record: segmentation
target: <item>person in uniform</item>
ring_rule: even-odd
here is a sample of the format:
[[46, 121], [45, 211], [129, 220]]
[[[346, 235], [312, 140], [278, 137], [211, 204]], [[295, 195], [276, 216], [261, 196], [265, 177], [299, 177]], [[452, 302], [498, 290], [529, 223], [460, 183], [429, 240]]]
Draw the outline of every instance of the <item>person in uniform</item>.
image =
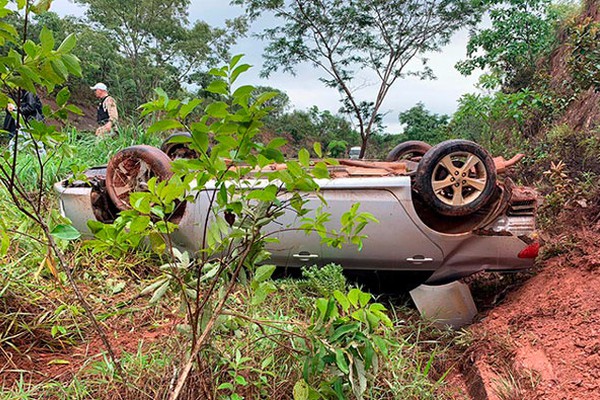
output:
[[90, 88], [95, 91], [95, 95], [100, 101], [97, 111], [97, 122], [99, 126], [95, 132], [96, 136], [101, 137], [114, 134], [118, 117], [117, 105], [113, 97], [108, 94], [107, 86], [103, 83], [98, 83]]

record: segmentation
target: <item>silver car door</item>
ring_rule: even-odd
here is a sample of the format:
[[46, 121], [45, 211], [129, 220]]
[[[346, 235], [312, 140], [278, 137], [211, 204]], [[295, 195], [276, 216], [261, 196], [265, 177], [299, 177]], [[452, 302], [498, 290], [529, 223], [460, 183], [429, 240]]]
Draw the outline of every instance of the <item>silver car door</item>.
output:
[[404, 188], [381, 188], [342, 190], [323, 190], [322, 193], [328, 205], [326, 209], [332, 216], [328, 229], [339, 229], [341, 216], [353, 203], [360, 202], [359, 212], [370, 212], [380, 223], [369, 223], [361, 233], [367, 236], [363, 241], [363, 246], [360, 251], [356, 246], [349, 244], [344, 245], [341, 249], [327, 247], [323, 247], [321, 251], [321, 259], [323, 263], [335, 262], [341, 264], [345, 268], [391, 270], [434, 270], [443, 262], [443, 254], [440, 248], [427, 237], [409, 216], [393, 191], [410, 191], [409, 187]]

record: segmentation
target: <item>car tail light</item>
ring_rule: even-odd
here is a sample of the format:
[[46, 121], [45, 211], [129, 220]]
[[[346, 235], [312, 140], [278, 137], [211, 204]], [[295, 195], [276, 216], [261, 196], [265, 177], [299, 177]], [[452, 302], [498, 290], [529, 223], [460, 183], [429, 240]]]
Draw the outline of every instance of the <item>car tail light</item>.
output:
[[518, 257], [518, 258], [529, 259], [535, 258], [538, 256], [539, 252], [540, 245], [539, 242], [535, 241], [529, 245], [519, 252]]

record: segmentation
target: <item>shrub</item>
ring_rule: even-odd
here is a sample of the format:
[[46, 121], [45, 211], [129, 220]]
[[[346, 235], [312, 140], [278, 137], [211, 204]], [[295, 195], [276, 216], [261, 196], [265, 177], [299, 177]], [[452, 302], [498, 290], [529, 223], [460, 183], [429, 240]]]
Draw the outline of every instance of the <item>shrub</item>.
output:
[[335, 290], [346, 291], [347, 283], [345, 276], [343, 274], [343, 268], [339, 265], [331, 263], [321, 267], [314, 265], [310, 267], [302, 267], [302, 275], [305, 280], [305, 287], [310, 291], [324, 297], [328, 297], [332, 295]]

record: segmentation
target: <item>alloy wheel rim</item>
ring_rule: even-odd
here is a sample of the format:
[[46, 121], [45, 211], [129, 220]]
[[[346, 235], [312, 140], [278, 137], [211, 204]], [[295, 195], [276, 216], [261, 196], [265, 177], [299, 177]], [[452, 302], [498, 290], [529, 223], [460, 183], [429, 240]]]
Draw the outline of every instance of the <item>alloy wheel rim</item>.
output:
[[436, 165], [433, 171], [431, 183], [433, 191], [437, 199], [443, 203], [452, 206], [464, 206], [474, 202], [481, 196], [485, 188], [487, 181], [487, 174], [484, 162], [477, 156], [469, 152], [461, 151], [457, 151], [444, 156]]

